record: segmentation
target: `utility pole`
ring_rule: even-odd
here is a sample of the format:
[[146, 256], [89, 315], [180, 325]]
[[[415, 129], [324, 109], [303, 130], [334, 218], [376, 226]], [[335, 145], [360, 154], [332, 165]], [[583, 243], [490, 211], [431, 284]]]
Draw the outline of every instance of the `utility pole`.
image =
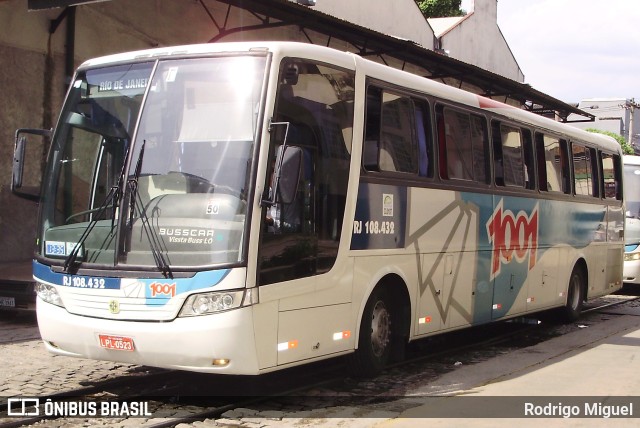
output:
[[635, 153], [636, 147], [634, 144], [634, 108], [640, 108], [640, 105], [636, 103], [634, 97], [627, 102], [625, 107], [630, 113], [629, 119], [628, 134], [628, 142], [634, 150]]

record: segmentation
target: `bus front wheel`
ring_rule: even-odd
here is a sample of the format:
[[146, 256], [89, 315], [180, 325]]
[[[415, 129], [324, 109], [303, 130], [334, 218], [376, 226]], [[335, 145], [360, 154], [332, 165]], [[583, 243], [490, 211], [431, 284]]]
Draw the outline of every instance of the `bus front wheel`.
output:
[[563, 319], [568, 322], [576, 321], [580, 316], [584, 299], [585, 281], [584, 273], [577, 265], [573, 270], [569, 282], [567, 300], [562, 313]]
[[393, 326], [395, 315], [391, 303], [383, 289], [376, 289], [368, 300], [363, 313], [358, 343], [358, 348], [351, 357], [350, 366], [351, 372], [357, 376], [366, 377], [374, 376], [383, 369], [390, 359], [392, 340]]

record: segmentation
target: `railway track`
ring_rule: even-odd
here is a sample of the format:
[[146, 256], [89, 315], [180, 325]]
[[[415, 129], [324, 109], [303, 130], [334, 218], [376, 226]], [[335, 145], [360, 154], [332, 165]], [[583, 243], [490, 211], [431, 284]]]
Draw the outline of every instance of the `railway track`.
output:
[[[136, 420], [136, 425], [155, 428], [161, 428], [221, 418], [224, 414], [235, 409], [249, 407], [272, 409], [300, 408], [300, 401], [313, 397], [314, 405], [342, 403], [346, 405], [373, 403], [377, 400], [398, 398], [403, 394], [407, 379], [420, 382], [435, 378], [459, 364], [471, 364], [506, 350], [520, 347], [568, 332], [549, 323], [541, 322], [534, 318], [524, 318], [507, 322], [488, 325], [437, 336], [410, 344], [406, 360], [391, 366], [373, 382], [345, 377], [342, 361], [337, 359], [257, 377], [227, 376], [216, 376], [157, 369], [153, 369], [148, 373], [132, 376], [125, 376], [39, 398], [42, 403], [49, 399], [57, 402], [101, 402], [105, 401], [146, 402], [153, 417], [144, 416]], [[89, 418], [79, 417], [52, 418], [44, 415], [22, 418], [0, 418], [0, 428], [55, 424], [55, 426], [74, 427], [85, 426]], [[640, 296], [623, 296], [617, 295], [595, 300], [585, 307], [583, 317], [574, 327], [595, 314], [602, 313], [612, 308], [639, 300]], [[92, 426], [120, 424], [128, 418], [90, 419]], [[0, 404], [0, 415], [7, 411], [7, 402]]]

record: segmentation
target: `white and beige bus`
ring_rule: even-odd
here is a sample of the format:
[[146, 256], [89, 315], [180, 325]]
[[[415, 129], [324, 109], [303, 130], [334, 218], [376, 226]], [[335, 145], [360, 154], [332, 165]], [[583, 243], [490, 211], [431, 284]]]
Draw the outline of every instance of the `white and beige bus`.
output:
[[[203, 372], [257, 374], [346, 354], [359, 375], [373, 375], [395, 358], [400, 358], [407, 342], [432, 335], [558, 307], [570, 318], [578, 317], [583, 301], [621, 288], [624, 242], [621, 149], [614, 140], [572, 128], [513, 107], [336, 50], [300, 43], [257, 42], [185, 46], [121, 54], [87, 61], [76, 71], [54, 133], [42, 186], [34, 272], [38, 292], [37, 311], [41, 336], [48, 350], [57, 354]], [[17, 134], [14, 190], [19, 190], [25, 131]]]

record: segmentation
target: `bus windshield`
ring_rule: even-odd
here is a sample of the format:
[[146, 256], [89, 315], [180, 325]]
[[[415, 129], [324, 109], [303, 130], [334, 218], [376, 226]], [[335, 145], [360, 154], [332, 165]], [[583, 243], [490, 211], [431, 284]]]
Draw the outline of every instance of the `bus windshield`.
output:
[[77, 262], [102, 265], [127, 265], [131, 267], [172, 269], [240, 262], [242, 258], [250, 172], [267, 57], [234, 55], [199, 59], [171, 59], [93, 69], [79, 72], [73, 84], [55, 134], [46, 174], [48, 188], [44, 188], [39, 251], [41, 256]]

